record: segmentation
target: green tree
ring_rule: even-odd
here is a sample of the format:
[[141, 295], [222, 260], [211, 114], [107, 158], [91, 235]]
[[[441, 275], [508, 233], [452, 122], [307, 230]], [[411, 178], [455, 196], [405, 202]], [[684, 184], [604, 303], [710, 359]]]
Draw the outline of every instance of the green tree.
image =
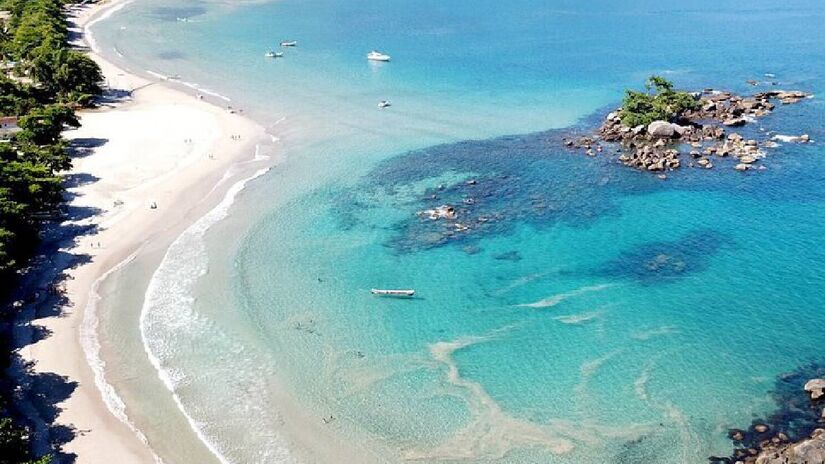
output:
[[89, 104], [93, 98], [102, 92], [101, 84], [103, 77], [99, 67], [90, 57], [76, 51], [70, 50], [59, 53], [55, 64], [54, 77], [59, 93], [64, 101], [83, 104]]
[[650, 76], [645, 85], [647, 92], [642, 92], [631, 90], [627, 90], [622, 106], [621, 117], [622, 122], [625, 126], [632, 127], [649, 124], [654, 121], [659, 120], [671, 121], [690, 109], [695, 109], [698, 105], [697, 99], [692, 95], [686, 92], [675, 91], [672, 82], [658, 76]]
[[18, 125], [22, 130], [17, 135], [17, 139], [25, 142], [32, 143], [36, 145], [43, 145], [54, 144], [60, 139], [62, 131], [67, 127], [79, 127], [80, 124], [73, 110], [65, 105], [53, 104], [41, 108], [37, 108], [32, 111], [18, 120]]
[[48, 464], [52, 461], [49, 456], [36, 460], [32, 459], [28, 444], [28, 434], [26, 430], [20, 427], [16, 426], [10, 418], [0, 418], [0, 464]]
[[11, 115], [18, 116], [26, 113], [32, 110], [38, 104], [31, 90], [28, 86], [17, 83], [0, 74], [0, 115]]

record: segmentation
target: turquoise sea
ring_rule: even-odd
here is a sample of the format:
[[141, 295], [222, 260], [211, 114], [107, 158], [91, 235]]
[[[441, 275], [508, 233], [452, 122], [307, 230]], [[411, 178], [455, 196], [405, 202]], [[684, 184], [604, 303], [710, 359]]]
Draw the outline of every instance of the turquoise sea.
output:
[[[771, 394], [783, 374], [821, 361], [825, 333], [825, 169], [825, 102], [819, 97], [779, 109], [746, 129], [755, 135], [810, 133], [812, 145], [783, 144], [769, 152], [764, 171], [735, 172], [732, 161], [720, 160], [714, 170], [682, 169], [663, 180], [622, 167], [604, 156], [590, 158], [563, 148], [562, 136], [595, 128], [600, 115], [619, 104], [624, 88], [641, 86], [647, 76], [659, 73], [687, 90], [713, 87], [748, 93], [775, 87], [825, 92], [825, 12], [817, 0], [770, 1], [440, 1], [288, 0], [244, 2], [136, 0], [93, 28], [105, 54], [132, 70], [179, 76], [218, 103], [242, 109], [276, 136], [277, 166], [239, 188], [166, 250], [154, 250], [159, 269], [136, 261], [100, 288], [122, 301], [102, 312], [101, 339], [112, 353], [107, 370], [132, 420], [165, 462], [425, 462], [618, 464], [701, 463], [733, 451], [726, 432], [782, 409]], [[470, 230], [453, 231], [416, 213], [445, 204], [457, 205]], [[412, 300], [379, 299], [369, 294], [369, 288], [415, 288]], [[263, 54], [286, 38], [299, 41], [282, 59], [266, 59]], [[364, 55], [374, 48], [393, 55], [390, 63], [368, 63]], [[141, 272], [151, 276], [148, 288], [129, 284]], [[383, 98], [394, 105], [379, 111]]]

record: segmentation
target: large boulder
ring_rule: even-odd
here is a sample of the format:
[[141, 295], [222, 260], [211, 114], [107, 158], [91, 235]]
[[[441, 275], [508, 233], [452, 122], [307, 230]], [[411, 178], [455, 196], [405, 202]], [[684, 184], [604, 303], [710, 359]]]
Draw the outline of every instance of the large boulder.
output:
[[733, 127], [738, 127], [743, 126], [747, 124], [747, 120], [744, 118], [739, 117], [737, 118], [730, 118], [723, 121], [722, 124], [726, 126]]
[[825, 379], [818, 378], [809, 380], [804, 386], [804, 390], [810, 394], [812, 400], [816, 400], [822, 398], [825, 394]]
[[681, 126], [660, 120], [661, 121], [655, 121], [649, 124], [647, 128], [647, 132], [651, 137], [667, 138], [671, 138], [679, 135], [685, 131]]

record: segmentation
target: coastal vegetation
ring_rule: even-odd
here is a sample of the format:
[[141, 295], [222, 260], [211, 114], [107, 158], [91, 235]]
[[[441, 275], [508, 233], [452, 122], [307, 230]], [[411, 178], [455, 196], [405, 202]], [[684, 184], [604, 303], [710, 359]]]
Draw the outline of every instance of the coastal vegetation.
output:
[[623, 102], [621, 116], [621, 121], [625, 126], [632, 127], [649, 124], [658, 120], [670, 121], [680, 114], [698, 107], [698, 101], [690, 93], [674, 90], [673, 83], [659, 76], [650, 76], [646, 84], [646, 92], [627, 89]]
[[[57, 218], [64, 199], [62, 182], [58, 174], [72, 166], [67, 142], [60, 135], [65, 128], [80, 125], [73, 110], [91, 104], [101, 93], [102, 74], [96, 63], [80, 51], [72, 49], [65, 12], [66, 2], [59, 0], [0, 0], [0, 11], [6, 12], [0, 22], [0, 113], [4, 125], [0, 129], [0, 295], [5, 301], [15, 288], [17, 273], [27, 265], [39, 242], [39, 233], [45, 221]], [[15, 410], [11, 395], [12, 383], [4, 380], [0, 386], [0, 464], [37, 462], [43, 464], [49, 457], [36, 461], [29, 450], [27, 429], [13, 420]], [[0, 335], [0, 365], [4, 370], [9, 365], [12, 354], [7, 334]], [[2, 316], [6, 323], [15, 316], [7, 311]]]

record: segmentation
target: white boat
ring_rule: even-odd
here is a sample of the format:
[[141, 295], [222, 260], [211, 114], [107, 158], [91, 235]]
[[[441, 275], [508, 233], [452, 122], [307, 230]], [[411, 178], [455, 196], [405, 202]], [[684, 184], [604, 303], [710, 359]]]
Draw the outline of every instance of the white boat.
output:
[[387, 62], [391, 60], [391, 57], [388, 55], [380, 52], [376, 50], [372, 50], [374, 51], [369, 52], [367, 56], [368, 61], [369, 60], [376, 61], [380, 61]]
[[371, 289], [371, 294], [380, 296], [401, 297], [411, 297], [415, 295], [415, 291], [411, 289], [398, 290], [380, 289]]
[[279, 58], [284, 56], [284, 53], [282, 52], [278, 52], [270, 51], [265, 54], [265, 56], [268, 58]]
[[293, 47], [297, 46], [297, 41], [293, 41], [295, 40], [291, 41], [284, 41], [280, 42], [280, 46], [285, 47]]
[[391, 106], [391, 102], [387, 100], [383, 100], [378, 104], [378, 108], [382, 109], [387, 107]]

